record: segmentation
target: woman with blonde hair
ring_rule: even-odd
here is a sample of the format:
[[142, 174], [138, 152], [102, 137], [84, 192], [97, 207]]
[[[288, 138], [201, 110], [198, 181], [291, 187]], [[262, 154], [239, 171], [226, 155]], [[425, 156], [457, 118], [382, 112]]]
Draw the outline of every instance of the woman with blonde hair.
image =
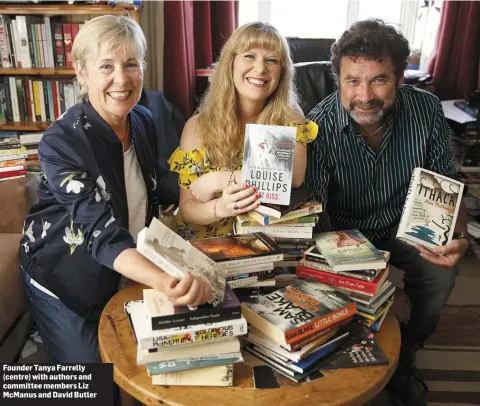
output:
[[180, 214], [178, 224], [178, 232], [188, 239], [225, 235], [231, 232], [234, 216], [255, 209], [259, 204], [259, 195], [255, 188], [240, 184], [245, 128], [246, 124], [251, 123], [297, 127], [297, 142], [295, 150], [292, 187], [297, 188], [303, 184], [306, 168], [306, 144], [316, 138], [318, 127], [313, 122], [306, 122], [303, 114], [298, 105], [293, 83], [293, 67], [287, 42], [274, 27], [267, 23], [255, 22], [241, 26], [234, 32], [223, 48], [210, 85], [203, 99], [198, 114], [188, 120], [181, 137], [180, 147], [173, 153], [169, 161], [171, 170], [179, 173], [180, 197]]
[[[24, 282], [32, 313], [50, 360], [56, 363], [84, 363], [101, 362], [98, 345], [98, 322], [104, 306], [117, 291], [121, 275], [165, 292], [175, 304], [196, 305], [206, 302], [211, 288], [198, 278], [189, 275], [179, 282], [164, 272], [137, 252], [135, 243], [137, 235], [159, 212], [159, 205], [176, 202], [164, 180], [169, 169], [162, 172], [158, 152], [164, 146], [162, 138], [157, 136], [151, 112], [138, 104], [142, 90], [146, 42], [140, 26], [128, 17], [107, 15], [95, 18], [85, 23], [73, 43], [72, 54], [77, 78], [82, 88], [83, 102], [73, 106], [46, 131], [39, 146], [39, 156], [43, 174], [38, 189], [39, 202], [31, 208], [26, 220], [19, 254]], [[165, 104], [163, 117], [168, 121], [170, 105]]]

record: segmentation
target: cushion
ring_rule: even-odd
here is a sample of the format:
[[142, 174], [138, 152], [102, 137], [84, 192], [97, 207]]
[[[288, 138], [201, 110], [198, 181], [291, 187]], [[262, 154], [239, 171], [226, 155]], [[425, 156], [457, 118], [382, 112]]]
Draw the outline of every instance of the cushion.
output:
[[29, 209], [26, 182], [25, 178], [19, 178], [0, 182], [0, 195], [1, 199], [0, 204], [0, 233], [21, 233], [23, 227], [24, 219]]
[[17, 317], [23, 310], [25, 306], [25, 297], [19, 265], [18, 254], [21, 235], [17, 234], [0, 233], [0, 327], [0, 341], [5, 333], [10, 327]]

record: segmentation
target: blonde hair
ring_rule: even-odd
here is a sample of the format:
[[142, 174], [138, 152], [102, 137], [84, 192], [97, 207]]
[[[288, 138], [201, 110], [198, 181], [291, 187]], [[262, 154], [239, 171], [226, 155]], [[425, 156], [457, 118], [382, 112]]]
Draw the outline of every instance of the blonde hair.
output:
[[244, 136], [239, 121], [236, 90], [233, 77], [233, 66], [235, 58], [238, 54], [257, 47], [273, 51], [279, 55], [281, 67], [281, 76], [277, 87], [267, 100], [262, 112], [255, 118], [254, 123], [277, 125], [286, 125], [295, 113], [295, 107], [297, 100], [293, 82], [293, 66], [287, 42], [275, 28], [269, 24], [260, 22], [244, 24], [236, 30], [223, 47], [215, 73], [200, 106], [196, 130], [200, 136], [208, 158], [213, 164], [225, 168], [229, 168], [243, 150]]
[[[142, 62], [143, 68], [145, 64], [144, 60], [147, 48], [144, 34], [141, 28], [133, 19], [128, 16], [103, 15], [94, 18], [86, 22], [79, 31], [73, 43], [72, 50], [72, 58], [74, 66], [81, 68], [86, 68], [87, 62], [97, 59], [101, 51], [108, 53], [114, 51], [121, 49], [126, 50], [130, 47], [136, 51], [137, 55]], [[84, 101], [88, 101], [88, 90], [85, 86], [81, 86], [81, 96]]]

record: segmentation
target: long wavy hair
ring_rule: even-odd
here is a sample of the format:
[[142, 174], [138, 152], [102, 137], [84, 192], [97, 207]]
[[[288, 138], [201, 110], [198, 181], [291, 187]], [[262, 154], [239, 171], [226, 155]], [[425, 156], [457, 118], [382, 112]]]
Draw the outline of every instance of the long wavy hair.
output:
[[196, 130], [200, 136], [208, 158], [212, 164], [231, 169], [244, 147], [244, 129], [240, 127], [237, 94], [233, 77], [233, 65], [235, 57], [239, 54], [253, 48], [263, 48], [276, 53], [280, 57], [281, 71], [280, 79], [277, 87], [267, 100], [261, 113], [254, 119], [254, 123], [274, 125], [286, 125], [295, 113], [297, 98], [293, 82], [293, 66], [288, 45], [284, 37], [270, 24], [259, 22], [252, 22], [239, 27], [232, 35], [223, 47], [216, 69], [209, 87], [200, 105]]

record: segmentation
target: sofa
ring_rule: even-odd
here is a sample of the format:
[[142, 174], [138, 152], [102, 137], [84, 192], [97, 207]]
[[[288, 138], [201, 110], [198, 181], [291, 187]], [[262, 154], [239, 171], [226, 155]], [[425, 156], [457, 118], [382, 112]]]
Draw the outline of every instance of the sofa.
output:
[[0, 363], [15, 361], [22, 349], [30, 327], [30, 315], [26, 308], [26, 301], [19, 266], [18, 254], [24, 218], [29, 208], [30, 199], [28, 195], [27, 178], [20, 178], [0, 182]]

